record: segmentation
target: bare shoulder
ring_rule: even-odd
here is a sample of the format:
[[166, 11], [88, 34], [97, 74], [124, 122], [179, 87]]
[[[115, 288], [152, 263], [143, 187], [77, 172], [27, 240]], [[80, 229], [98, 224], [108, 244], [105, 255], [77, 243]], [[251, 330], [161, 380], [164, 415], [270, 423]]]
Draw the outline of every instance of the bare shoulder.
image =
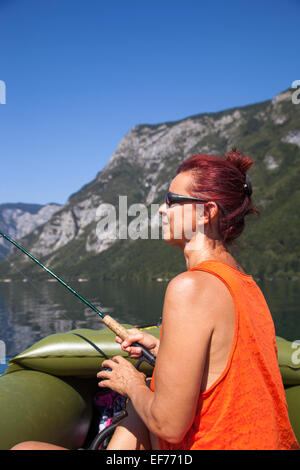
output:
[[224, 316], [226, 310], [231, 312], [234, 308], [234, 304], [232, 296], [229, 290], [224, 283], [215, 275], [202, 271], [186, 271], [178, 275], [169, 282], [166, 292], [165, 300], [167, 305], [171, 302], [173, 308], [177, 305], [184, 311], [195, 312], [198, 316], [202, 314], [206, 316], [208, 314], [211, 319], [217, 320], [220, 315]]
[[205, 291], [208, 295], [210, 292], [215, 294], [217, 290], [220, 291], [227, 292], [228, 290], [224, 283], [216, 276], [207, 272], [203, 271], [188, 271], [181, 273], [172, 279], [169, 283], [167, 289], [168, 294], [176, 295], [176, 293], [180, 293], [180, 295], [189, 295], [195, 293], [202, 296]]

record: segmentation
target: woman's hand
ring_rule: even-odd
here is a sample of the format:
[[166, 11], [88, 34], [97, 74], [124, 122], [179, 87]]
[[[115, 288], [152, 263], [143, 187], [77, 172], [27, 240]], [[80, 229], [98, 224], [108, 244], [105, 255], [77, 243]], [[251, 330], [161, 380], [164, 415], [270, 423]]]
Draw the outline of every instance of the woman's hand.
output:
[[102, 366], [107, 367], [111, 369], [111, 371], [105, 370], [100, 371], [97, 375], [97, 377], [103, 379], [97, 384], [101, 388], [107, 387], [115, 391], [124, 396], [129, 397], [130, 393], [130, 390], [135, 389], [139, 386], [145, 384], [146, 375], [136, 370], [134, 366], [121, 356], [116, 356], [111, 359], [103, 361]]
[[140, 358], [142, 352], [141, 348], [137, 347], [131, 346], [132, 343], [137, 342], [144, 346], [156, 357], [158, 352], [159, 346], [159, 340], [155, 337], [151, 335], [134, 328], [127, 330], [129, 336], [124, 340], [117, 336], [116, 337], [116, 342], [118, 342], [123, 350], [129, 353], [129, 356], [134, 359]]

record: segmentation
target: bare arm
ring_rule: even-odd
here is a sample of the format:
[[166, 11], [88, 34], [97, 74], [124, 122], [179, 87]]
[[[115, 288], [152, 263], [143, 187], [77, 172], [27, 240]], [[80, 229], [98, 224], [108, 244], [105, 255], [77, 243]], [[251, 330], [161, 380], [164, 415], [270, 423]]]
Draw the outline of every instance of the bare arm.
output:
[[[194, 275], [194, 273], [182, 273], [169, 283], [166, 293], [163, 312], [163, 332], [156, 363], [155, 382], [155, 393], [151, 392], [143, 383], [131, 388], [129, 395], [136, 410], [152, 433], [172, 443], [180, 442], [191, 425], [193, 421], [199, 396], [203, 373], [207, 357], [208, 348], [214, 327], [214, 293], [211, 275], [204, 273]], [[202, 280], [202, 284], [198, 282]]]

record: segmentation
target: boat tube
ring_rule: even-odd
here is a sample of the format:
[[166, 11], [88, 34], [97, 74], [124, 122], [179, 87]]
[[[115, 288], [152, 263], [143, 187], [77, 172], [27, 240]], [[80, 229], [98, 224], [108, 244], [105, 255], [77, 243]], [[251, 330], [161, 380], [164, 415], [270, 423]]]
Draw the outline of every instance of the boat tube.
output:
[[[8, 368], [0, 378], [0, 400], [1, 412], [0, 435], [0, 449], [8, 449], [20, 442], [32, 440], [46, 442], [72, 449], [85, 447], [93, 425], [93, 398], [99, 390], [96, 374], [100, 370], [103, 361], [116, 355], [122, 355], [135, 365], [136, 360], [129, 359], [127, 353], [121, 350], [120, 345], [115, 342], [115, 334], [107, 329], [100, 330], [80, 329], [48, 336], [10, 360]], [[300, 361], [295, 360], [295, 344], [277, 336], [278, 360], [286, 393], [291, 423], [297, 438], [300, 442]], [[148, 376], [152, 375], [153, 367], [144, 362], [138, 368]], [[157, 337], [160, 337], [160, 327], [140, 328]], [[98, 351], [88, 342], [84, 338], [97, 345]], [[133, 326], [123, 324], [127, 329]]]

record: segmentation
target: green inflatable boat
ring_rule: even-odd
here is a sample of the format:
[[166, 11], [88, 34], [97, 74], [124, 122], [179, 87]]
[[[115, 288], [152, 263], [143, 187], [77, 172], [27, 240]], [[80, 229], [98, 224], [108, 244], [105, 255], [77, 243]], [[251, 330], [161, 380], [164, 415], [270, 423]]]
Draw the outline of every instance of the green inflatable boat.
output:
[[[0, 449], [9, 449], [17, 443], [30, 440], [47, 442], [72, 449], [86, 447], [88, 442], [93, 436], [95, 411], [93, 407], [93, 398], [99, 390], [96, 374], [106, 356], [127, 355], [115, 341], [115, 334], [107, 329], [98, 331], [83, 329], [59, 334], [50, 335], [10, 360], [8, 368], [0, 378], [0, 401], [1, 411], [0, 434]], [[298, 440], [300, 443], [300, 365], [293, 358], [295, 351], [294, 344], [277, 336], [278, 360], [285, 388], [291, 423]], [[145, 362], [138, 368], [150, 377], [154, 368]], [[148, 333], [160, 337], [160, 327], [146, 327]], [[88, 342], [84, 338], [93, 342], [97, 346], [98, 351]]]

